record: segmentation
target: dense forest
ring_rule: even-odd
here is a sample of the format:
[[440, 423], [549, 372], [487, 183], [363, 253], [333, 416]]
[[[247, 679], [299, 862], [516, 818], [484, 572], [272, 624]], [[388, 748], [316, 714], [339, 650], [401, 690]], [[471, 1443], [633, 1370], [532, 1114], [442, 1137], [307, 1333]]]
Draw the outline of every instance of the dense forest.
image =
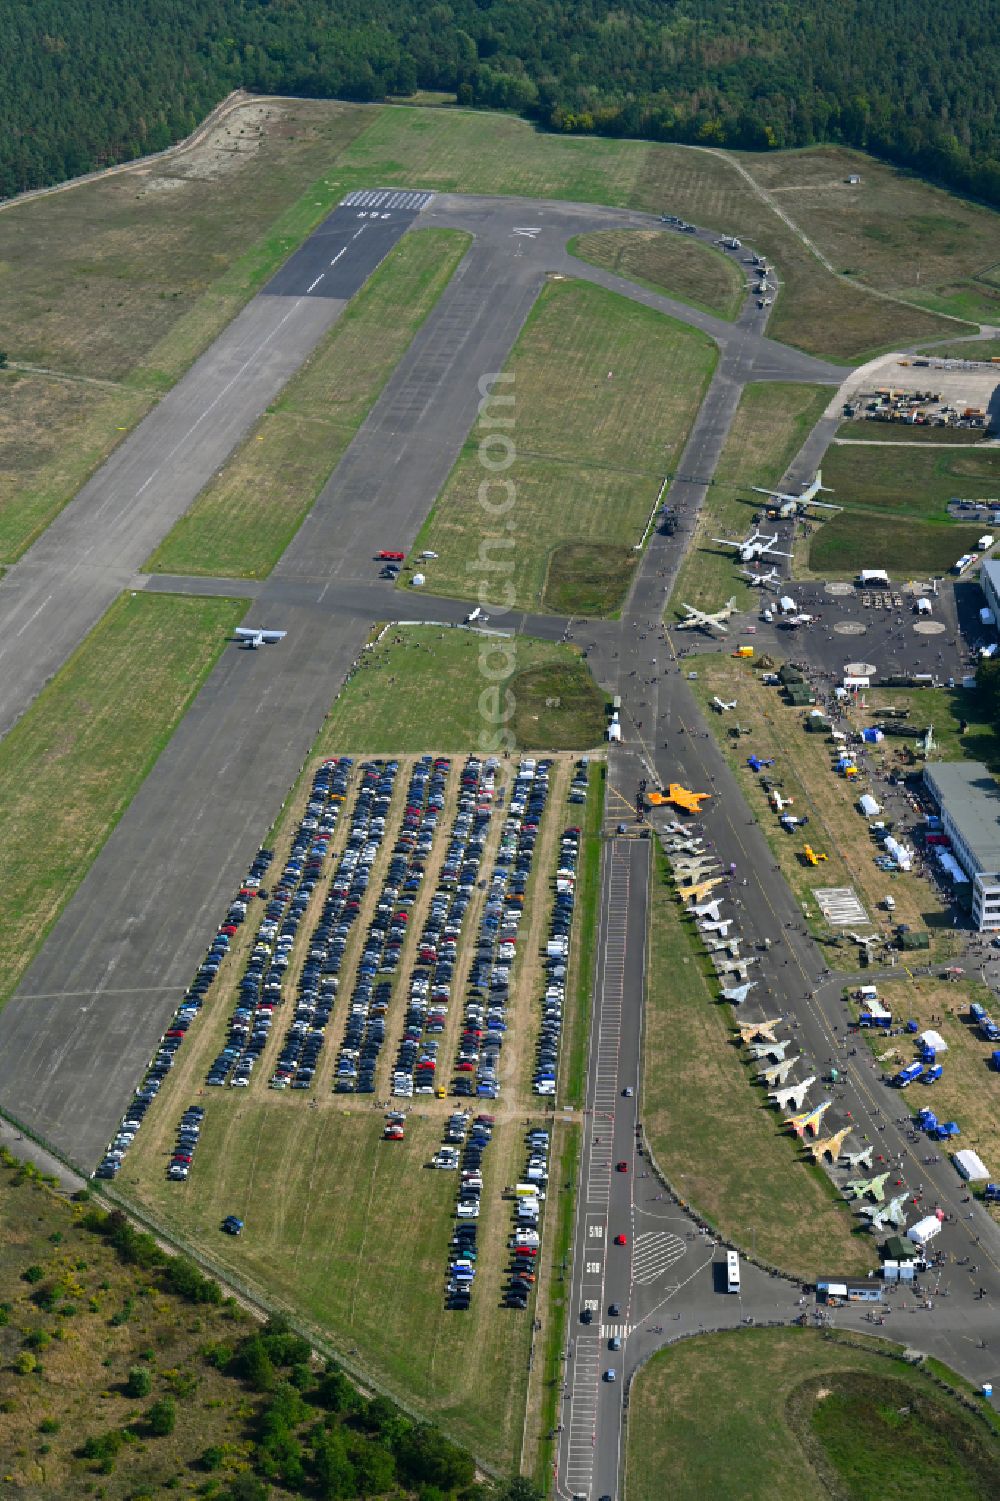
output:
[[463, 0], [415, 6], [400, 0], [0, 0], [0, 195], [4, 196], [167, 146], [184, 135], [232, 88], [369, 101], [422, 89], [454, 91], [463, 104], [519, 111], [548, 129], [766, 149], [835, 140], [866, 149], [1000, 205], [1000, 0], [961, 5], [950, 0], [728, 0]]

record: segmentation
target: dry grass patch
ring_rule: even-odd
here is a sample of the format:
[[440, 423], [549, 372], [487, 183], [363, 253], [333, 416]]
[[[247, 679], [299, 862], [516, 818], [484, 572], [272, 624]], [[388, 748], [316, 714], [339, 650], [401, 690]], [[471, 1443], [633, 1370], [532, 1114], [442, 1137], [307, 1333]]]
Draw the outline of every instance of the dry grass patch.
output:
[[33, 374], [4, 371], [0, 377], [0, 559], [11, 563], [32, 543], [73, 494], [152, 404], [149, 395], [121, 388], [105, 388]]

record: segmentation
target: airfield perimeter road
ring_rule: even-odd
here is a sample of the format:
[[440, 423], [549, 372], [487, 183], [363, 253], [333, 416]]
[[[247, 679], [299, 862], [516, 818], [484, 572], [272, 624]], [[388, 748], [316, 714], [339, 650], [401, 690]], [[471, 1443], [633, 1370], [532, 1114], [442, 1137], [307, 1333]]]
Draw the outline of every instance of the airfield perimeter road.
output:
[[[572, 260], [563, 249], [569, 236], [588, 228], [655, 221], [596, 207], [442, 196], [423, 206], [418, 222], [469, 229], [475, 240], [270, 579], [246, 591], [255, 601], [247, 621], [289, 631], [281, 647], [256, 653], [227, 651], [62, 915], [0, 1019], [0, 1107], [80, 1168], [92, 1168], [234, 888], [271, 823], [373, 621], [396, 610], [371, 612], [372, 555], [381, 546], [410, 545], [475, 421], [482, 379], [498, 371], [550, 271], [591, 276], [714, 335], [724, 350], [712, 393], [729, 385], [730, 377], [839, 381], [841, 371], [762, 337], [763, 317], [749, 300], [737, 323], [724, 322]], [[183, 506], [162, 494], [180, 461], [189, 498], [225, 458], [221, 445], [203, 449], [184, 435], [220, 426], [215, 350], [226, 348], [227, 391], [240, 389], [230, 330], [128, 440], [0, 585], [0, 625], [11, 633], [12, 666], [1, 687], [3, 724], [12, 722], [120, 589], [141, 582], [134, 572]], [[354, 193], [237, 321], [269, 316], [287, 304], [289, 321], [329, 326], [351, 284], [337, 281], [329, 298], [312, 286], [325, 259], [340, 275], [364, 242], [344, 224], [371, 225], [372, 201]], [[230, 447], [291, 368], [292, 350], [266, 390], [234, 400], [226, 442]], [[412, 223], [416, 206], [400, 191], [374, 205]], [[358, 280], [387, 250], [397, 219], [388, 220], [374, 255], [351, 274]], [[161, 505], [156, 521], [147, 497], [154, 489]], [[43, 597], [29, 610], [24, 587]], [[55, 610], [59, 589], [73, 605]], [[723, 421], [708, 446], [721, 448]], [[694, 430], [704, 433], [709, 400]], [[184, 420], [163, 417], [182, 404]], [[184, 443], [183, 461], [170, 457]]]

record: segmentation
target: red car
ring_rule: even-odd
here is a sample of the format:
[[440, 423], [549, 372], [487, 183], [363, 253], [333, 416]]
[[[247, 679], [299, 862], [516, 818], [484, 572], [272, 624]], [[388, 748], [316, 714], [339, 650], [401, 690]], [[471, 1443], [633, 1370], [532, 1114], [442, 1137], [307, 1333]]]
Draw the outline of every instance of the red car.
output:
[[621, 1173], [627, 1173], [628, 1169], [628, 1165], [627, 1161], [623, 1160], [616, 1163], [616, 1170]]
[[620, 1233], [614, 1237], [614, 1244], [618, 1246], [627, 1246], [628, 1242], [627, 1237], [624, 1233]]
[[387, 550], [380, 550], [376, 555], [376, 560], [386, 562], [401, 562], [405, 560], [405, 553], [401, 551]]

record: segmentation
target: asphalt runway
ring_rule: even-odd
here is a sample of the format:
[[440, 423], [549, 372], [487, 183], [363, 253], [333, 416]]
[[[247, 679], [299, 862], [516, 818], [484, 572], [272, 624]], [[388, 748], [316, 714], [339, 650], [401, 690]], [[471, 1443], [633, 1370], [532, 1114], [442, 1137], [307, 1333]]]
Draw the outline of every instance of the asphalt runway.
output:
[[303, 296], [349, 300], [360, 288], [434, 196], [430, 193], [390, 189], [354, 192], [348, 195], [285, 263], [263, 289], [262, 296], [298, 297]]
[[[6, 1112], [84, 1171], [96, 1165], [174, 1006], [299, 769], [365, 637], [380, 599], [372, 556], [387, 535], [406, 549], [456, 457], [475, 415], [481, 374], [499, 369], [543, 282], [544, 270], [503, 242], [478, 240], [419, 333], [271, 578], [255, 591], [247, 622], [289, 631], [281, 645], [252, 652], [229, 647], [63, 913], [12, 1001], [0, 1015], [0, 1099]], [[362, 593], [354, 605], [332, 608], [340, 581]], [[410, 599], [387, 588], [385, 597], [412, 606]]]

